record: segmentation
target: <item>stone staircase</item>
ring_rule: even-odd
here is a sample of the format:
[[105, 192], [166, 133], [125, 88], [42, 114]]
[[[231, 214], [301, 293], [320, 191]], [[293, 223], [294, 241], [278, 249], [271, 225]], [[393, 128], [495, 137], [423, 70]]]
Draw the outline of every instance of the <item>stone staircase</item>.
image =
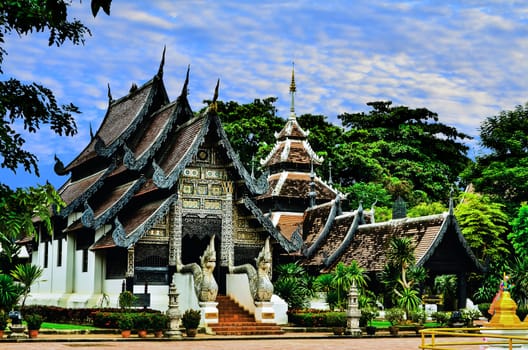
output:
[[273, 323], [260, 323], [256, 322], [254, 316], [237, 304], [237, 303], [227, 296], [218, 295], [216, 300], [218, 303], [219, 319], [219, 323], [215, 324], [210, 324], [209, 326], [216, 335], [231, 336], [235, 335], [239, 336], [250, 335], [278, 335], [284, 333], [280, 326]]

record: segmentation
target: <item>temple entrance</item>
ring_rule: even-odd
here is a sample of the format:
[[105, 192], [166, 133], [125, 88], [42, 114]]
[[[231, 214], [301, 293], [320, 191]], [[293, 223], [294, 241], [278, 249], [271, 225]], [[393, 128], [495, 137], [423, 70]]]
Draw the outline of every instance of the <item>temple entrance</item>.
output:
[[219, 294], [225, 294], [226, 288], [225, 273], [225, 269], [220, 267], [221, 249], [221, 240], [222, 222], [220, 218], [216, 216], [199, 217], [196, 215], [191, 214], [183, 217], [182, 228], [182, 245], [181, 260], [183, 264], [196, 263], [200, 265], [200, 259], [209, 245], [211, 236], [215, 235], [214, 243], [216, 254], [216, 266], [214, 272], [214, 276], [219, 288]]

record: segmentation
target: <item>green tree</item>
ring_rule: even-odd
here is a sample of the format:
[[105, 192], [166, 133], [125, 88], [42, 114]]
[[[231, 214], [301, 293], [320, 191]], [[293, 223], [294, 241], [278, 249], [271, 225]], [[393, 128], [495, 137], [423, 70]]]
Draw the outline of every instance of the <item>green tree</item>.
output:
[[346, 304], [348, 292], [354, 282], [360, 293], [366, 288], [369, 278], [364, 268], [363, 270], [356, 261], [352, 261], [349, 265], [345, 265], [343, 262], [339, 262], [332, 271], [332, 284], [337, 294], [337, 306], [340, 308], [344, 308]]
[[[337, 162], [338, 152], [334, 152], [340, 145], [343, 129], [336, 125], [329, 122], [327, 117], [322, 115], [304, 114], [297, 118], [298, 123], [304, 130], [309, 132], [308, 140], [313, 150], [317, 152], [318, 155], [324, 157], [324, 163], [318, 167], [317, 171], [320, 177], [324, 179], [328, 179], [330, 171], [329, 166], [331, 162], [333, 168]], [[340, 180], [334, 181], [334, 168], [332, 171], [332, 177], [334, 182], [338, 182]]]
[[21, 306], [23, 308], [26, 300], [31, 288], [31, 286], [41, 278], [43, 271], [41, 267], [31, 264], [20, 264], [16, 265], [14, 270], [11, 272], [11, 276], [17, 281], [21, 283], [23, 295]]
[[447, 211], [447, 207], [441, 203], [437, 202], [432, 203], [428, 203], [422, 202], [411, 208], [407, 212], [407, 217], [417, 217], [437, 214], [442, 213]]
[[501, 111], [499, 115], [486, 118], [482, 123], [480, 129], [480, 142], [484, 149], [485, 154], [477, 156], [475, 164], [464, 173], [464, 178], [475, 186], [476, 191], [491, 196], [494, 201], [505, 204], [507, 211], [513, 215], [521, 203], [528, 198], [528, 104], [521, 106], [517, 106], [513, 111]]
[[[348, 142], [355, 142], [363, 147], [356, 149], [355, 157], [363, 162], [369, 169], [373, 166], [368, 163], [375, 159], [383, 171], [375, 173], [377, 177], [382, 176], [374, 181], [380, 182], [392, 177], [407, 181], [414, 191], [419, 190], [427, 194], [431, 201], [446, 200], [452, 183], [457, 181], [460, 173], [467, 167], [470, 161], [467, 155], [468, 147], [461, 142], [471, 138], [467, 135], [459, 132], [454, 128], [438, 122], [437, 114], [424, 108], [413, 109], [403, 106], [393, 107], [391, 101], [366, 103], [374, 109], [366, 113], [345, 113], [338, 116], [346, 130], [343, 138]], [[361, 177], [361, 173], [366, 166], [357, 166], [358, 173], [352, 175], [358, 182]]]
[[[72, 113], [79, 113], [78, 108], [72, 104], [59, 106], [52, 91], [36, 82], [25, 84], [14, 78], [10, 78], [4, 81], [0, 81], [0, 112], [2, 119], [0, 126], [0, 156], [2, 160], [0, 166], [15, 171], [21, 165], [25, 171], [39, 173], [36, 156], [24, 148], [25, 140], [16, 130], [13, 126], [19, 120], [27, 132], [34, 133], [43, 125], [48, 125], [52, 131], [60, 135], [74, 135], [76, 131], [76, 126]], [[36, 32], [49, 32], [48, 44], [60, 46], [69, 40], [76, 45], [84, 43], [85, 37], [91, 34], [88, 28], [75, 18], [72, 22], [68, 18], [68, 7], [71, 1], [57, 0], [36, 1], [30, 0], [16, 0], [11, 1], [3, 1], [0, 5], [0, 73], [3, 73], [2, 64], [8, 53], [4, 47], [5, 35], [14, 33], [21, 36]], [[111, 0], [92, 0], [92, 10], [95, 16], [100, 8], [109, 13]]]
[[20, 188], [13, 190], [6, 186], [0, 185], [0, 240], [5, 251], [0, 252], [0, 270], [9, 273], [17, 262], [16, 257], [18, 250], [15, 242], [23, 235], [37, 237], [37, 232], [33, 220], [37, 216], [45, 232], [52, 233], [52, 212], [49, 208], [54, 208], [58, 212], [65, 204], [51, 184], [47, 184], [42, 186], [25, 188]]
[[508, 238], [512, 243], [513, 247], [515, 251], [516, 255], [523, 259], [528, 258], [528, 205], [523, 205], [519, 210], [518, 215], [511, 224], [512, 226], [512, 231], [508, 234]]
[[[514, 257], [508, 264], [507, 271], [514, 286], [511, 291], [512, 298], [516, 301], [519, 307], [528, 307], [528, 256], [524, 255]], [[497, 292], [499, 284], [494, 284], [495, 292]]]
[[[0, 82], [0, 113], [2, 117], [0, 124], [0, 167], [9, 169], [15, 172], [20, 166], [26, 171], [39, 175], [36, 156], [24, 148], [25, 140], [14, 125], [21, 125], [28, 133], [35, 133], [46, 124], [57, 135], [74, 135], [77, 131], [73, 114], [79, 112], [77, 107], [72, 104], [59, 106], [52, 91], [44, 86], [35, 82], [26, 84], [12, 77]], [[70, 40], [74, 45], [83, 44], [86, 36], [91, 34], [88, 28], [76, 19], [69, 21], [68, 11], [71, 1], [61, 0], [36, 1], [32, 0], [13, 0], [0, 2], [0, 73], [4, 73], [2, 67], [4, 60], [8, 54], [4, 44], [6, 35], [16, 34], [22, 36], [37, 32], [48, 33], [48, 44], [60, 46]], [[36, 233], [31, 222], [32, 217], [39, 216], [47, 229], [51, 231], [50, 208], [53, 204], [61, 204], [62, 202], [50, 184], [33, 188], [13, 190], [0, 183], [0, 241], [5, 248], [1, 261], [11, 265], [13, 259], [6, 259], [6, 251], [9, 255], [17, 252], [13, 245], [15, 240], [21, 234], [31, 235]], [[92, 0], [91, 5], [92, 12], [95, 17], [100, 8], [109, 15], [111, 0]], [[9, 271], [13, 265], [8, 268], [2, 267], [2, 271]]]
[[498, 262], [508, 260], [510, 255], [510, 248], [507, 239], [507, 234], [510, 229], [507, 215], [503, 210], [504, 206], [499, 203], [493, 202], [488, 196], [469, 193], [464, 193], [462, 202], [455, 207], [455, 214], [463, 235], [477, 257], [482, 261]]
[[[217, 101], [217, 107], [218, 115], [222, 122], [225, 131], [233, 147], [238, 153], [243, 164], [249, 169], [259, 164], [258, 160], [266, 156], [275, 143], [274, 133], [279, 131], [284, 125], [285, 121], [276, 115], [277, 110], [274, 104], [278, 99], [275, 97], [269, 97], [262, 100], [256, 98], [252, 103], [242, 104], [232, 101], [227, 102]], [[207, 104], [211, 101], [203, 101]]]

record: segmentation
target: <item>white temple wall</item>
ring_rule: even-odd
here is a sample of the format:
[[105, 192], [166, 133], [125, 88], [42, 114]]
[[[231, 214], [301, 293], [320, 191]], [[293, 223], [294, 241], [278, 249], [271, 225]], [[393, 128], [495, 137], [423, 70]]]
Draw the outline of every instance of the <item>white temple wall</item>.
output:
[[247, 274], [226, 274], [226, 294], [239, 304], [241, 306], [252, 314], [255, 314], [255, 306], [254, 301], [249, 288], [249, 280]]
[[[200, 308], [194, 287], [194, 279], [192, 274], [175, 273], [173, 276], [173, 281], [176, 286], [178, 294], [179, 294], [178, 299], [179, 308], [182, 314], [188, 309], [200, 310]], [[168, 296], [168, 288], [166, 294]], [[168, 298], [167, 300], [167, 306], [168, 304]]]

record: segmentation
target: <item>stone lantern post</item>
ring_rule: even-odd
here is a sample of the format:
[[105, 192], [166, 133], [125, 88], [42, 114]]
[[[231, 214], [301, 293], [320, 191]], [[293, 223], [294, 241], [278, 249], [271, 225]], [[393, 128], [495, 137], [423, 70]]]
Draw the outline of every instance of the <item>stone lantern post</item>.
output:
[[354, 280], [348, 294], [348, 306], [346, 314], [347, 316], [347, 326], [345, 332], [345, 334], [358, 337], [361, 336], [361, 330], [359, 326], [359, 321], [361, 316], [361, 312], [359, 308], [359, 298], [358, 300], [359, 294]]

